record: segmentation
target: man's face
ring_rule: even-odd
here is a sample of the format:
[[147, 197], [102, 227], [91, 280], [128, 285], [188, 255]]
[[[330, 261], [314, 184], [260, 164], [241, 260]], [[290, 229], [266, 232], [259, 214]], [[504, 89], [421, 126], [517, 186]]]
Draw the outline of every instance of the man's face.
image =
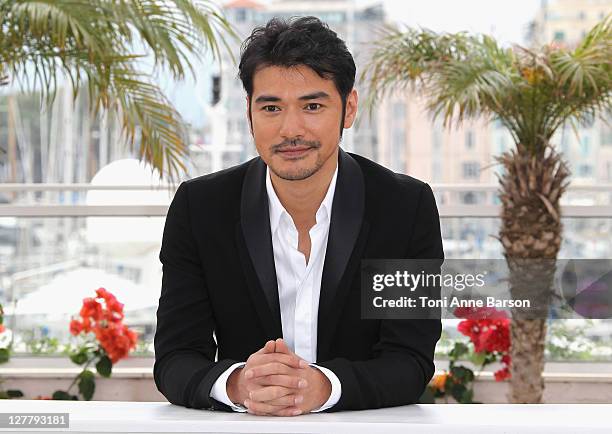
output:
[[270, 66], [258, 70], [253, 76], [253, 92], [251, 101], [247, 98], [247, 116], [250, 108], [252, 122], [251, 129], [258, 152], [273, 173], [282, 179], [291, 180], [300, 180], [308, 178], [325, 166], [334, 166], [340, 138], [340, 127], [349, 128], [354, 121], [357, 105], [357, 94], [354, 88], [348, 96], [345, 117], [342, 121], [342, 101], [333, 81], [321, 78], [315, 71], [306, 66], [302, 65], [290, 68]]

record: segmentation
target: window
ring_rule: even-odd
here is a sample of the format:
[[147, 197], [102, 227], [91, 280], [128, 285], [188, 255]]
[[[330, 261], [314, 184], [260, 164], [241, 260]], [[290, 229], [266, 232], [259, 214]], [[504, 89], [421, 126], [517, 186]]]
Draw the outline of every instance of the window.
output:
[[402, 148], [403, 148], [406, 140], [406, 134], [404, 129], [395, 129], [393, 133], [392, 145], [395, 149]]
[[468, 149], [473, 149], [475, 144], [475, 138], [474, 133], [472, 130], [468, 130], [466, 133], [465, 138], [465, 147]]
[[441, 162], [437, 160], [434, 160], [432, 164], [432, 181], [435, 182], [440, 182], [442, 179], [442, 171]]
[[583, 135], [580, 141], [580, 150], [582, 157], [586, 157], [590, 155], [591, 148], [590, 143], [590, 137], [587, 135]]
[[468, 192], [463, 194], [462, 195], [462, 203], [468, 205], [472, 205], [477, 203], [476, 197], [474, 193], [475, 192]]
[[478, 162], [464, 162], [462, 165], [462, 170], [463, 178], [466, 179], [477, 179], [479, 178], [480, 166]]
[[507, 139], [506, 135], [500, 135], [498, 138], [497, 149], [497, 153], [500, 154], [501, 154], [507, 150]]
[[246, 21], [247, 17], [247, 10], [243, 8], [238, 8], [236, 11], [236, 19], [238, 22], [242, 22]]
[[592, 165], [586, 164], [580, 164], [578, 168], [578, 175], [581, 177], [589, 177], [593, 176], [593, 169]]
[[602, 146], [611, 146], [612, 144], [612, 127], [606, 125], [602, 123], [602, 126], [600, 132], [600, 142]]
[[569, 145], [569, 133], [568, 128], [569, 127], [565, 126], [562, 128], [560, 141], [561, 143], [561, 149], [562, 153], [567, 154], [568, 154], [570, 146]]
[[442, 146], [442, 132], [440, 128], [435, 126], [432, 130], [432, 146], [434, 150], [440, 150]]
[[394, 120], [399, 121], [405, 121], [406, 115], [406, 105], [402, 102], [396, 102], [394, 103], [393, 104], [393, 116]]
[[556, 31], [554, 34], [554, 38], [553, 36], [554, 41], [561, 42], [563, 42], [565, 39], [565, 33], [562, 31]]

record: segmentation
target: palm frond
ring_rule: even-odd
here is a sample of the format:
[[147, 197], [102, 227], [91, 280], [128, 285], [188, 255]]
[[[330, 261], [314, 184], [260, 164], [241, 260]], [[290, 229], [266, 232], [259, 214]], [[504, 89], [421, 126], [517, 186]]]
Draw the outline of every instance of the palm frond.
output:
[[361, 77], [369, 82], [366, 103], [371, 115], [375, 103], [390, 90], [409, 87], [426, 97], [428, 110], [436, 117], [441, 116], [448, 127], [454, 119], [458, 124], [468, 118], [485, 117], [498, 119], [509, 129], [516, 143], [521, 143], [535, 153], [542, 153], [547, 142], [559, 126], [571, 118], [582, 121], [592, 118], [597, 113], [606, 117], [610, 111], [612, 72], [612, 15], [608, 17], [588, 33], [580, 45], [573, 52], [561, 47], [545, 46], [537, 50], [531, 50], [523, 47], [501, 48], [492, 37], [484, 35], [471, 36], [464, 33], [451, 34], [412, 29], [401, 31], [394, 27], [386, 29], [381, 39], [374, 44], [374, 52]]
[[604, 120], [609, 117], [612, 104], [612, 13], [591, 30], [573, 51], [563, 50], [554, 50], [550, 51], [551, 66], [554, 70], [557, 87], [556, 92], [563, 96], [556, 102], [551, 122], [551, 128], [556, 129], [570, 118], [581, 123], [599, 116]]
[[[175, 79], [183, 79], [188, 70], [194, 75], [193, 60], [202, 59], [208, 50], [215, 59], [221, 60], [221, 45], [232, 55], [227, 38], [237, 39], [236, 33], [213, 2], [206, 0], [50, 0], [22, 0], [0, 3], [0, 70], [8, 74], [8, 79], [18, 83], [24, 88], [41, 90], [41, 102], [49, 104], [53, 101], [58, 84], [68, 79], [75, 97], [86, 86], [92, 111], [115, 109], [121, 112], [124, 131], [133, 147], [136, 128], [141, 128], [139, 155], [153, 165], [163, 175], [176, 176], [185, 166], [186, 150], [184, 126], [180, 116], [157, 86], [153, 84], [152, 73], [142, 71], [141, 60], [152, 53], [154, 68], [168, 69]], [[144, 51], [138, 53], [139, 43]]]

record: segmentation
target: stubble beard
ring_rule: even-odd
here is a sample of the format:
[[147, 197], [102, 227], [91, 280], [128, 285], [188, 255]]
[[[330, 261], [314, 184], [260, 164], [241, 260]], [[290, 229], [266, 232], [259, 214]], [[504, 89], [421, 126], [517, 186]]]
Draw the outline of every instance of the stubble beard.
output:
[[280, 171], [276, 170], [272, 167], [269, 168], [275, 175], [284, 180], [295, 181], [307, 179], [319, 171], [324, 164], [324, 162], [319, 154], [317, 152], [317, 158], [313, 166], [308, 167], [304, 167], [292, 170]]

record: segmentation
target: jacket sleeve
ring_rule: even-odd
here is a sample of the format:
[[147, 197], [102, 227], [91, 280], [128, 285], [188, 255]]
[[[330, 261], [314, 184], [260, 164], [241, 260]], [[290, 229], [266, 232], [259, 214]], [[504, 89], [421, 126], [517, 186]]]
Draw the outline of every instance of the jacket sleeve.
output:
[[231, 411], [230, 407], [213, 399], [209, 395], [215, 380], [236, 361], [230, 359], [215, 361], [217, 346], [213, 336], [215, 324], [204, 273], [197, 246], [192, 232], [188, 193], [188, 183], [181, 183], [169, 208], [165, 224], [161, 249], [159, 257], [163, 268], [162, 286], [157, 313], [157, 323], [154, 341], [155, 351], [154, 378], [157, 388], [171, 403], [191, 408], [204, 408]]
[[[434, 374], [435, 369], [433, 361], [435, 347], [441, 333], [441, 319], [383, 319], [380, 323], [379, 339], [374, 345], [372, 351], [373, 357], [368, 360], [351, 361], [345, 358], [337, 358], [317, 363], [333, 371], [339, 379], [342, 386], [342, 394], [337, 404], [325, 412], [332, 412], [346, 410], [361, 410], [411, 404], [417, 402]], [[434, 272], [439, 272], [444, 258], [439, 218], [434, 196], [429, 184], [423, 185], [417, 207], [415, 224], [407, 253], [407, 259], [439, 259], [440, 267], [434, 267]]]

